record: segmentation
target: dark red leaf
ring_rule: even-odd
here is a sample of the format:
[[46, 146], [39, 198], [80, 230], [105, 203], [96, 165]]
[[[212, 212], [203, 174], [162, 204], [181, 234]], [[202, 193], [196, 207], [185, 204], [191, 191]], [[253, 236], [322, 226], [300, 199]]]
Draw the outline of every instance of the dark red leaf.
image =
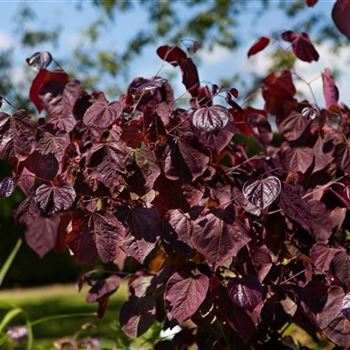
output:
[[256, 54], [261, 51], [267, 47], [270, 41], [271, 40], [267, 37], [263, 36], [264, 37], [260, 37], [250, 48], [247, 54], [248, 56], [249, 57]]
[[301, 60], [307, 62], [318, 61], [319, 55], [312, 43], [307, 33], [301, 32], [297, 32], [287, 31], [282, 34], [282, 39], [291, 43], [294, 54]]
[[86, 301], [90, 303], [91, 303], [95, 302], [112, 294], [118, 289], [121, 283], [121, 279], [119, 276], [113, 275], [105, 279], [98, 279], [90, 289], [86, 297]]
[[343, 249], [339, 248], [336, 252], [333, 259], [332, 260], [331, 265], [331, 269], [334, 274], [338, 280], [346, 289], [347, 290], [349, 290], [350, 284], [350, 258], [345, 249]]
[[335, 157], [337, 165], [341, 170], [347, 174], [350, 173], [350, 145], [347, 143], [340, 143], [336, 145], [335, 152]]
[[302, 197], [301, 197], [299, 188], [293, 185], [289, 184], [284, 184], [280, 196], [280, 205], [282, 209], [289, 218], [299, 223], [306, 230], [310, 231], [313, 219], [309, 209], [309, 207]]
[[226, 261], [236, 256], [241, 249], [251, 240], [244, 228], [239, 222], [234, 221], [232, 217], [228, 216], [226, 212], [220, 211], [215, 212], [205, 211], [199, 218], [194, 221], [192, 235], [192, 242], [194, 246], [208, 261], [212, 265], [217, 268]]
[[195, 127], [200, 130], [208, 133], [218, 131], [223, 129], [227, 124], [230, 118], [230, 114], [228, 110], [224, 107], [220, 105], [213, 105], [215, 106], [204, 107], [197, 109], [192, 115], [192, 122]]
[[89, 167], [91, 167], [91, 172], [89, 175], [90, 179], [100, 181], [107, 187], [112, 188], [120, 184], [120, 176], [125, 172], [126, 164], [127, 160], [129, 156], [126, 148], [124, 143], [120, 142], [110, 142], [103, 144], [95, 144], [91, 151], [91, 155], [88, 160], [89, 160]]
[[97, 252], [95, 244], [92, 233], [89, 227], [89, 222], [88, 217], [84, 216], [82, 212], [78, 211], [75, 211], [72, 217], [71, 223], [71, 227], [68, 231], [65, 238], [65, 243], [72, 253], [78, 262], [79, 261], [81, 263], [90, 264], [95, 262], [97, 258]]
[[272, 260], [269, 249], [268, 249], [266, 245], [262, 245], [260, 246], [253, 246], [253, 248], [251, 248], [251, 261], [253, 266], [254, 266], [257, 273], [258, 279], [259, 277], [260, 282], [262, 282], [269, 272], [273, 264], [272, 265]]
[[204, 154], [205, 150], [202, 148], [200, 146], [194, 137], [190, 133], [182, 135], [185, 136], [178, 141], [178, 146], [180, 153], [192, 176], [193, 181], [200, 176], [207, 170], [210, 160], [208, 154]]
[[314, 164], [313, 173], [315, 173], [318, 171], [322, 170], [328, 166], [334, 159], [333, 155], [332, 157], [333, 150], [332, 150], [328, 152], [324, 152], [324, 143], [321, 137], [319, 137], [317, 141], [313, 147], [314, 157]]
[[11, 117], [5, 113], [0, 112], [0, 159], [8, 160], [13, 157], [16, 157], [21, 160], [25, 159], [27, 155], [31, 152], [34, 147], [34, 142], [37, 130], [33, 120], [26, 110], [18, 110]]
[[121, 115], [122, 111], [122, 104], [118, 101], [114, 101], [110, 103], [102, 99], [100, 99], [93, 103], [86, 111], [83, 118], [84, 124], [91, 127], [99, 128], [103, 129], [108, 127]]
[[259, 281], [255, 276], [251, 275], [247, 275], [240, 279], [236, 278], [230, 279], [227, 288], [228, 294], [233, 303], [240, 307], [249, 311], [253, 311], [256, 306], [263, 300], [264, 291]]
[[59, 90], [52, 93], [47, 93], [44, 91], [40, 96], [44, 106], [48, 114], [50, 123], [51, 123], [57, 128], [63, 131], [68, 132], [72, 131], [75, 125], [76, 125], [76, 121], [73, 115], [73, 111], [76, 103], [83, 92], [79, 81], [73, 79], [69, 79], [65, 85], [62, 92], [60, 88]]
[[326, 108], [328, 109], [338, 104], [339, 95], [339, 91], [335, 83], [335, 81], [331, 72], [330, 69], [326, 68], [322, 74], [323, 87], [323, 91], [324, 95]]
[[155, 314], [155, 303], [152, 297], [150, 296], [141, 297], [141, 298], [131, 295], [128, 300], [122, 306], [120, 313], [120, 322], [123, 332], [128, 336], [133, 338], [138, 337], [146, 332], [152, 325], [156, 321]]
[[193, 256], [193, 249], [191, 240], [190, 236], [191, 232], [191, 224], [190, 217], [179, 210], [169, 210], [166, 216], [167, 220], [167, 224], [165, 228], [164, 237], [165, 242], [171, 246], [171, 248], [176, 250], [181, 254], [185, 256]]
[[307, 6], [312, 7], [319, 1], [317, 0], [305, 0], [307, 5]]
[[307, 129], [310, 124], [310, 121], [301, 114], [297, 112], [293, 111], [287, 116], [287, 117], [283, 119], [281, 123], [277, 124], [280, 131], [283, 135], [288, 141], [295, 141], [299, 139], [304, 133]]
[[334, 5], [332, 11], [332, 18], [339, 31], [350, 40], [350, 2], [347, 0], [337, 0]]
[[56, 212], [69, 209], [72, 205], [76, 197], [75, 189], [71, 185], [65, 184], [59, 186], [49, 185], [43, 184], [37, 188], [34, 198], [38, 205], [44, 212], [48, 214], [52, 214]]
[[319, 327], [329, 339], [339, 346], [341, 347], [348, 348], [350, 345], [350, 324], [349, 320], [345, 317], [342, 311], [345, 294], [342, 288], [338, 286], [333, 286], [329, 288], [327, 295], [327, 300], [326, 304], [321, 312], [317, 314], [316, 320]]
[[60, 219], [58, 215], [50, 217], [44, 217], [38, 216], [29, 224], [25, 234], [26, 241], [29, 246], [41, 257], [45, 255], [55, 247], [57, 238]]
[[310, 251], [310, 255], [313, 261], [314, 266], [318, 269], [323, 273], [328, 271], [330, 268], [331, 261], [332, 261], [337, 251], [337, 249], [325, 246], [326, 245], [318, 243], [314, 245], [313, 246]]
[[140, 148], [134, 150], [134, 155], [135, 161], [141, 172], [144, 178], [145, 182], [145, 188], [146, 192], [150, 191], [153, 187], [154, 183], [160, 174], [161, 170], [156, 161], [156, 159], [153, 153], [148, 146], [144, 143], [142, 143]]
[[165, 306], [167, 311], [167, 315], [170, 320], [176, 319], [179, 324], [190, 318], [198, 309], [204, 300], [208, 291], [209, 285], [209, 278], [203, 274], [200, 273], [194, 276], [184, 272], [174, 274], [169, 278], [164, 295]]
[[235, 304], [231, 302], [227, 293], [227, 290], [222, 288], [220, 291], [218, 303], [219, 307], [218, 311], [222, 317], [234, 331], [245, 343], [249, 343], [249, 342], [256, 331], [254, 324], [250, 317], [246, 314], [244, 310]]
[[24, 165], [31, 173], [35, 174], [38, 178], [46, 180], [52, 180], [57, 174], [59, 168], [59, 164], [57, 158], [52, 153], [44, 154], [40, 154], [39, 152], [35, 151], [25, 160]]
[[279, 195], [281, 191], [281, 182], [276, 176], [270, 176], [264, 179], [258, 180], [251, 183], [248, 182], [244, 184], [242, 192], [245, 198], [256, 207], [261, 208], [259, 209], [264, 209], [270, 205], [276, 200]]
[[324, 203], [317, 199], [313, 200], [309, 200], [308, 203], [309, 209], [313, 217], [312, 223], [312, 227], [313, 235], [316, 241], [326, 243], [332, 234], [333, 229], [341, 226], [343, 221], [345, 217], [345, 208], [336, 208], [331, 211], [327, 209]]
[[292, 172], [299, 172], [303, 174], [309, 169], [313, 162], [314, 154], [311, 148], [305, 147], [297, 147], [293, 148], [288, 148], [283, 154], [283, 162], [288, 170]]
[[197, 96], [198, 92], [198, 89], [200, 85], [199, 77], [196, 65], [193, 62], [191, 58], [187, 58], [182, 60], [182, 59], [178, 61], [182, 74], [182, 82], [185, 86], [188, 92], [193, 96]]
[[161, 46], [157, 49], [157, 53], [160, 58], [165, 61], [173, 65], [173, 66], [177, 66], [178, 65], [180, 60], [184, 60], [188, 58], [186, 54], [183, 50], [176, 46], [172, 46], [164, 45], [166, 46]]
[[45, 69], [41, 69], [34, 79], [30, 91], [30, 99], [34, 104], [38, 111], [40, 112], [44, 109], [44, 104], [40, 97], [40, 96], [48, 92], [54, 88], [55, 91], [63, 91], [64, 86], [67, 82], [69, 78], [67, 74], [62, 70], [53, 71], [49, 71]]
[[98, 254], [102, 261], [103, 262], [110, 262], [116, 259], [120, 252], [120, 247], [122, 244], [122, 242], [126, 235], [126, 229], [121, 222], [116, 219], [113, 214], [107, 212], [102, 215], [97, 213], [93, 214], [93, 226], [94, 238]]
[[132, 257], [140, 263], [144, 262], [146, 258], [155, 247], [155, 242], [150, 242], [143, 238], [138, 238], [134, 236], [131, 232], [129, 232], [126, 237], [123, 243], [122, 249], [124, 250], [127, 255]]

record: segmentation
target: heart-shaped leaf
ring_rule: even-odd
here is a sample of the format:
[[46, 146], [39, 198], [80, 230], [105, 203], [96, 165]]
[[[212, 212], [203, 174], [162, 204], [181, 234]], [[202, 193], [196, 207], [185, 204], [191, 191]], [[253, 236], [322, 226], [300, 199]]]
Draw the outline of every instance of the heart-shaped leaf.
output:
[[243, 187], [243, 194], [246, 199], [255, 206], [261, 209], [263, 209], [267, 207], [273, 203], [279, 195], [281, 191], [281, 182], [276, 176], [270, 176], [265, 179], [257, 180], [251, 183], [245, 183]]
[[75, 190], [71, 185], [65, 184], [59, 187], [43, 184], [37, 188], [34, 198], [40, 208], [46, 213], [51, 214], [61, 210], [66, 210], [70, 208], [74, 201], [76, 196]]
[[192, 118], [192, 122], [195, 127], [200, 130], [206, 132], [213, 132], [221, 130], [226, 126], [228, 122], [230, 117], [230, 113], [225, 107], [218, 105], [213, 105], [215, 106], [203, 107], [198, 109], [193, 113]]

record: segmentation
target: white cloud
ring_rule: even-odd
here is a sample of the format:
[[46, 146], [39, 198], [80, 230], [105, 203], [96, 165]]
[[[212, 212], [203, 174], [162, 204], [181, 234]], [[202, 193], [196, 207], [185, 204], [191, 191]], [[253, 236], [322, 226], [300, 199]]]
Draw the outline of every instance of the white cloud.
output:
[[9, 34], [5, 32], [0, 32], [0, 50], [6, 50], [11, 48], [14, 47], [15, 43], [15, 39]]
[[228, 62], [228, 61], [232, 61], [235, 56], [232, 51], [222, 46], [216, 45], [215, 45], [212, 50], [206, 49], [201, 50], [197, 53], [201, 61], [203, 66], [214, 65], [216, 65]]

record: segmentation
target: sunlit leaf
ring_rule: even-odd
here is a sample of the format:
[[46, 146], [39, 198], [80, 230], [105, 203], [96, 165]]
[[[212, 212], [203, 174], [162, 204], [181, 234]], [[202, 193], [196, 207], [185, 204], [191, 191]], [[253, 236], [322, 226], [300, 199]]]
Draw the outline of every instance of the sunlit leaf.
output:
[[200, 130], [208, 133], [218, 131], [223, 129], [227, 124], [230, 118], [230, 114], [228, 110], [224, 107], [219, 105], [213, 105], [215, 106], [204, 107], [197, 109], [192, 115], [192, 123], [196, 128]]
[[255, 206], [261, 209], [264, 209], [270, 205], [276, 200], [279, 195], [281, 191], [281, 182], [276, 176], [270, 176], [264, 179], [258, 180], [251, 183], [248, 182], [244, 184], [242, 192], [245, 198], [251, 203]]

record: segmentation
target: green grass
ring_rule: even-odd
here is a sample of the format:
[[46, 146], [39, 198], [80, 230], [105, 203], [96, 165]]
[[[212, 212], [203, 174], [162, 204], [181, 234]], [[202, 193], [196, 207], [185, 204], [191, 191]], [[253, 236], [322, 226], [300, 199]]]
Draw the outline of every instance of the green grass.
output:
[[[52, 319], [33, 326], [33, 334], [34, 338], [33, 349], [38, 350], [44, 350], [54, 349], [53, 341], [63, 337], [73, 337], [77, 332], [81, 332], [85, 335], [96, 336], [102, 340], [104, 348], [110, 349], [117, 345], [122, 346], [123, 344], [127, 347], [127, 340], [120, 331], [118, 323], [119, 310], [122, 303], [126, 298], [126, 289], [123, 285], [114, 296], [111, 297], [108, 310], [104, 318], [100, 319], [96, 316], [92, 315], [90, 316], [68, 317], [60, 319]], [[60, 315], [94, 313], [97, 311], [97, 304], [88, 304], [85, 300], [86, 290], [79, 293], [76, 289], [74, 285], [54, 286], [39, 288], [10, 290], [0, 292], [0, 321], [14, 305], [24, 310], [32, 323], [39, 319]], [[19, 315], [11, 322], [11, 325], [25, 323], [23, 316]], [[15, 349], [26, 349], [25, 342], [16, 345]], [[88, 322], [91, 326], [87, 332], [82, 329]], [[9, 344], [4, 344], [0, 349], [9, 349]]]

